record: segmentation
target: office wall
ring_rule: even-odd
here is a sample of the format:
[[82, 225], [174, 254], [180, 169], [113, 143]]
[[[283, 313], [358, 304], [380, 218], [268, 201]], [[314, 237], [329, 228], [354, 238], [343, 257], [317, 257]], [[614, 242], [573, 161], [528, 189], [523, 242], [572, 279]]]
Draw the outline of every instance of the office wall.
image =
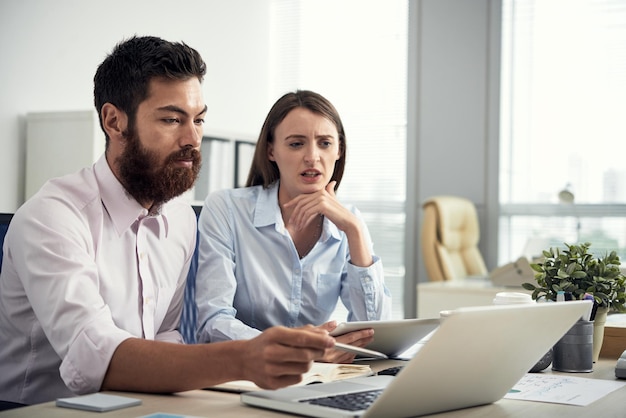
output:
[[415, 283], [428, 280], [421, 258], [419, 239], [422, 215], [421, 205], [429, 196], [447, 194], [463, 196], [474, 202], [477, 208], [481, 230], [480, 248], [490, 269], [495, 267], [497, 258], [498, 166], [500, 42], [500, 26], [501, 0], [418, 0], [410, 3], [411, 33], [409, 63], [409, 101], [408, 152], [414, 163], [408, 164], [406, 272], [406, 306], [414, 306]]
[[176, 41], [184, 41], [200, 51], [208, 65], [208, 74], [204, 86], [205, 99], [209, 108], [205, 129], [256, 135], [267, 111], [276, 98], [268, 97], [267, 84], [269, 63], [269, 0], [180, 0], [176, 2], [157, 0], [109, 0], [105, 2], [66, 0], [0, 0], [0, 180], [0, 212], [13, 212], [23, 202], [25, 147], [25, 114], [32, 111], [84, 110], [93, 108], [92, 80], [97, 66], [116, 43], [132, 35], [154, 35]]
[[[23, 201], [25, 114], [30, 111], [78, 110], [92, 107], [92, 77], [97, 65], [116, 42], [133, 34], [153, 34], [174, 40], [184, 40], [199, 50], [208, 62], [208, 75], [204, 88], [209, 111], [206, 128], [256, 135], [267, 109], [275, 99], [267, 94], [269, 59], [269, 0], [181, 0], [173, 4], [162, 0], [111, 0], [107, 2], [60, 0], [0, 0], [0, 159], [0, 212], [13, 212]], [[413, 315], [415, 304], [415, 282], [428, 280], [420, 259], [419, 242], [422, 202], [431, 195], [449, 193], [468, 197], [477, 205], [481, 226], [481, 249], [490, 268], [495, 267], [497, 251], [497, 168], [500, 0], [409, 0], [411, 15], [409, 66], [408, 164], [406, 272], [406, 300], [407, 316]]]

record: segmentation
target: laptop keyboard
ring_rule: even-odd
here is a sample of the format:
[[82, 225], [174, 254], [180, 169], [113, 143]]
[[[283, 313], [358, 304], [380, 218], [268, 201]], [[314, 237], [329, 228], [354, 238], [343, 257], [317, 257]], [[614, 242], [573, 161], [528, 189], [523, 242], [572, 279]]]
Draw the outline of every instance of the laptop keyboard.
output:
[[[301, 400], [300, 402], [352, 411], [365, 410], [373, 403], [382, 392], [382, 388], [378, 390], [373, 390], [329, 396], [305, 400]], [[381, 370], [376, 374], [395, 376], [404, 368], [404, 364], [400, 366], [396, 366]]]
[[395, 376], [402, 370], [404, 366], [402, 365], [400, 366], [396, 366], [382, 370], [377, 373], [379, 375], [388, 375]]
[[355, 411], [367, 409], [376, 399], [382, 392], [382, 389], [372, 390], [360, 392], [343, 394], [305, 400], [301, 400], [300, 402], [329, 407], [332, 407], [344, 410]]

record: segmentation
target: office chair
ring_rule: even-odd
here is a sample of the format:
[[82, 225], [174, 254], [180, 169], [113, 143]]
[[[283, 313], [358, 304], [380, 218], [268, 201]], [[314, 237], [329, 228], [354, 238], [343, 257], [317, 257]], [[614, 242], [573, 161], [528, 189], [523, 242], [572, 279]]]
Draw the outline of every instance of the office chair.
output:
[[4, 241], [5, 236], [8, 230], [9, 225], [13, 215], [12, 213], [0, 213], [0, 269], [2, 264], [3, 253], [2, 249]]
[[[1, 271], [3, 256], [3, 249], [2, 251], [5, 236], [8, 230], [10, 222], [12, 218], [13, 214], [11, 213], [0, 213], [0, 271]], [[26, 406], [22, 404], [0, 400], [0, 411], [4, 411], [24, 406]]]
[[426, 200], [423, 205], [424, 213], [422, 225], [421, 244], [426, 269], [430, 281], [442, 281], [460, 279], [470, 276], [487, 276], [488, 272], [483, 258], [478, 248], [479, 236], [479, 227], [477, 211], [473, 203], [469, 199], [453, 196], [435, 196]]

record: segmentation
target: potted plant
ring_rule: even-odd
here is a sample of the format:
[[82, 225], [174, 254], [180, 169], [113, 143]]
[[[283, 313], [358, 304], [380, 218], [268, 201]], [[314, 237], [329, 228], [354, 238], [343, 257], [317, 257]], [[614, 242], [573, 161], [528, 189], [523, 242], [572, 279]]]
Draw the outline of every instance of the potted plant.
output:
[[565, 243], [566, 249], [552, 248], [543, 252], [544, 259], [537, 263], [531, 263], [531, 267], [535, 272], [536, 285], [527, 282], [522, 285], [525, 289], [532, 291], [532, 298], [556, 301], [560, 290], [575, 300], [584, 300], [586, 294], [593, 296], [595, 313], [594, 322], [594, 361], [596, 361], [600, 350], [607, 313], [610, 310], [626, 312], [626, 279], [619, 269], [621, 262], [615, 250], [601, 257], [596, 257], [588, 251], [591, 244], [587, 243], [572, 245]]

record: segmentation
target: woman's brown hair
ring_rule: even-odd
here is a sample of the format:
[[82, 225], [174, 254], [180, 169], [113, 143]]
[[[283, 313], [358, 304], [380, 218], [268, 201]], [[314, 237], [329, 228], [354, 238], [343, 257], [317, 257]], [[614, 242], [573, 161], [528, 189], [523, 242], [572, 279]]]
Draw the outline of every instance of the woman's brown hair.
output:
[[277, 163], [268, 159], [268, 147], [274, 140], [275, 129], [294, 108], [305, 108], [330, 120], [335, 126], [338, 132], [340, 158], [335, 163], [334, 171], [330, 181], [336, 181], [335, 190], [337, 190], [343, 176], [346, 158], [346, 138], [342, 122], [336, 109], [326, 98], [315, 92], [304, 90], [299, 90], [283, 95], [271, 108], [264, 122], [257, 142], [253, 159], [246, 184], [247, 187], [261, 185], [266, 188], [281, 178]]

